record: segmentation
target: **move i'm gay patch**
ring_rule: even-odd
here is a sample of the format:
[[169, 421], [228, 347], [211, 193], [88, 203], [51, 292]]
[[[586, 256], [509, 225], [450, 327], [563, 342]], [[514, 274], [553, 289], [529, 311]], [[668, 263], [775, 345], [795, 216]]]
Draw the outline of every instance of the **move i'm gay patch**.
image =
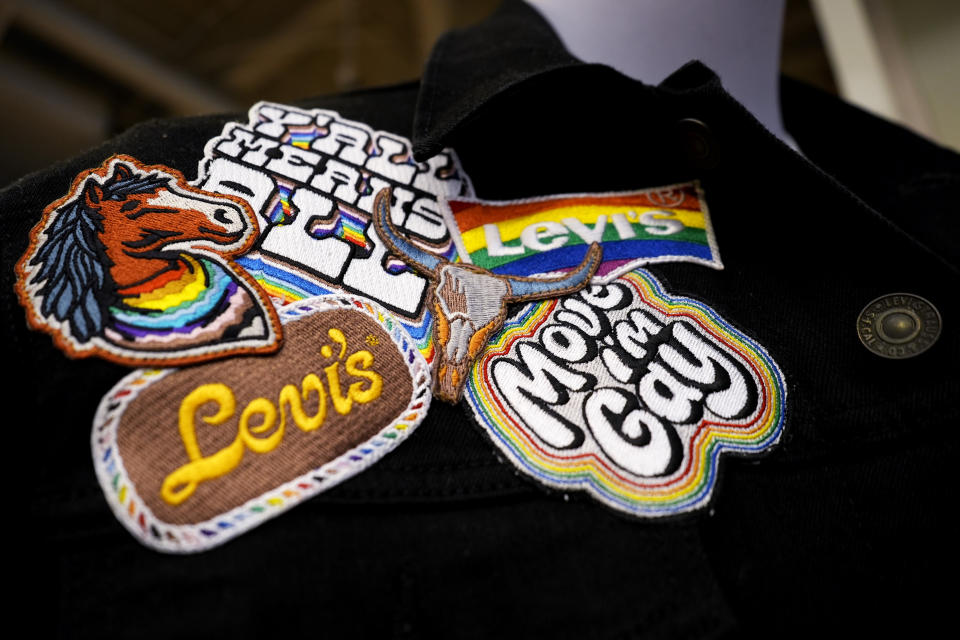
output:
[[645, 264], [668, 262], [692, 262], [718, 269], [723, 268], [704, 195], [698, 181], [630, 192], [558, 195], [510, 201], [488, 201], [456, 197], [448, 200], [448, 225], [457, 232], [454, 236], [460, 260], [497, 274], [524, 276], [574, 268], [582, 261], [590, 245], [595, 242], [602, 248], [604, 259], [596, 274], [597, 278], [611, 279]]
[[194, 552], [216, 546], [361, 472], [402, 442], [421, 422], [430, 406], [430, 369], [411, 338], [395, 318], [367, 300], [341, 294], [314, 297], [289, 304], [280, 310], [286, 336], [285, 347], [271, 357], [242, 356], [182, 369], [140, 369], [123, 378], [102, 400], [95, 417], [91, 440], [96, 475], [115, 517], [143, 544], [165, 552]]
[[707, 504], [716, 485], [722, 455], [758, 455], [778, 443], [784, 426], [786, 387], [780, 369], [763, 347], [701, 301], [669, 294], [647, 270], [637, 270], [573, 294], [516, 308], [474, 364], [463, 395], [474, 417], [505, 457], [524, 473], [548, 488], [581, 491], [613, 509], [638, 517], [662, 517], [698, 509]]

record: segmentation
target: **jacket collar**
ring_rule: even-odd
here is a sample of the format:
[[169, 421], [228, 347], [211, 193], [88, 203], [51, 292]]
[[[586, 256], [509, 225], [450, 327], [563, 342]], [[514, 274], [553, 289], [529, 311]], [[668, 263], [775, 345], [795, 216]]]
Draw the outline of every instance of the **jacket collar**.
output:
[[[426, 66], [413, 122], [414, 156], [422, 162], [447, 145], [463, 151], [460, 159], [481, 158], [509, 147], [510, 153], [497, 156], [498, 181], [485, 197], [514, 198], [539, 193], [545, 186], [530, 182], [527, 176], [509, 185], [509, 175], [522, 175], [523, 164], [532, 161], [530, 148], [539, 148], [542, 158], [553, 158], [554, 178], [571, 189], [592, 190], [564, 174], [563, 149], [551, 148], [548, 129], [563, 127], [562, 113], [593, 112], [592, 135], [576, 139], [583, 157], [601, 157], [591, 145], [607, 131], [595, 131], [605, 125], [626, 123], [629, 128], [617, 130], [628, 146], [632, 134], [638, 151], [627, 164], [611, 160], [610, 149], [603, 147], [611, 181], [596, 187], [600, 190], [634, 188], [615, 173], [619, 165], [631, 176], [645, 176], [650, 183], [668, 184], [670, 175], [658, 176], [673, 163], [690, 164], [684, 156], [685, 134], [673, 125], [694, 118], [711, 124], [714, 146], [725, 160], [794, 156], [787, 164], [806, 171], [811, 166], [771, 134], [723, 89], [718, 76], [700, 62], [689, 63], [655, 87], [626, 77], [608, 66], [584, 63], [568, 52], [548, 22], [534, 8], [519, 0], [506, 0], [493, 15], [478, 25], [446, 33], [434, 48]], [[833, 193], [851, 206], [862, 207], [865, 202], [882, 210], [895, 225], [922, 238], [956, 274], [959, 230], [947, 233], [931, 233], [924, 222], [911, 214], [918, 190], [930, 201], [943, 197], [957, 180], [930, 181], [930, 173], [960, 175], [960, 156], [915, 135], [809, 87], [784, 79], [780, 88], [786, 126]], [[912, 158], [910, 166], [891, 165], [880, 140], [893, 141], [903, 156]], [[715, 174], [714, 167], [695, 166], [697, 176]], [[509, 144], [522, 138], [524, 145]]]
[[505, 0], [489, 18], [473, 26], [448, 32], [438, 40], [425, 67], [413, 123], [414, 156], [421, 161], [434, 155], [451, 142], [463, 125], [482, 115], [488, 105], [498, 96], [514, 93], [529, 81], [546, 74], [567, 73], [580, 79], [588, 77], [599, 83], [614, 82], [626, 91], [643, 93], [648, 101], [655, 94], [695, 94], [714, 93], [721, 90], [719, 78], [707, 67], [695, 61], [682, 68], [654, 88], [632, 79], [604, 65], [585, 63], [568, 52], [553, 29], [537, 10], [520, 0]]
[[418, 160], [437, 154], [451, 134], [466, 120], [472, 117], [495, 96], [531, 78], [547, 71], [586, 65], [566, 50], [552, 28], [536, 10], [520, 0], [507, 0], [486, 20], [471, 27], [448, 32], [437, 41], [425, 68], [413, 125], [414, 153]]

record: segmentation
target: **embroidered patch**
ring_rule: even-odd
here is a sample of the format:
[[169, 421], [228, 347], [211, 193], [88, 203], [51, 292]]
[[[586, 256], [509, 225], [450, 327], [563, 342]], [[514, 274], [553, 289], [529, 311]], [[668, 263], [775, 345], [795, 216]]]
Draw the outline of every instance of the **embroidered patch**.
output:
[[237, 197], [206, 192], [188, 184], [181, 173], [163, 166], [147, 166], [130, 157], [119, 155], [76, 177], [68, 195], [49, 205], [31, 234], [31, 243], [17, 265], [17, 291], [32, 327], [50, 333], [59, 347], [72, 357], [96, 355], [122, 364], [175, 366], [238, 354], [275, 352], [280, 346], [281, 326], [273, 305], [251, 276], [229, 259], [248, 250], [256, 238], [257, 222], [246, 202]]
[[604, 260], [596, 275], [610, 279], [644, 264], [683, 261], [700, 263], [718, 269], [722, 267], [705, 200], [698, 181], [661, 188], [630, 192], [554, 196], [502, 202], [455, 198], [449, 200], [451, 227], [460, 231], [455, 235], [460, 259], [496, 273], [528, 275], [572, 268], [582, 260], [589, 244], [596, 242], [603, 246]]
[[413, 160], [410, 140], [343, 118], [333, 111], [311, 110], [264, 102], [252, 106], [247, 124], [229, 123], [220, 136], [208, 142], [200, 169], [200, 184], [207, 190], [245, 198], [261, 218], [261, 230], [256, 249], [239, 261], [280, 304], [323, 293], [345, 291], [368, 297], [398, 316], [429, 361], [433, 359], [430, 312], [426, 302], [428, 281], [388, 254], [371, 225], [374, 196], [383, 188], [392, 188], [391, 216], [394, 223], [427, 252], [448, 258], [456, 253], [441, 210], [439, 197], [470, 196], [473, 191], [453, 152], [447, 149], [421, 164]]
[[137, 370], [118, 383], [102, 400], [94, 421], [91, 442], [97, 477], [117, 519], [145, 545], [166, 552], [192, 552], [214, 547], [362, 471], [399, 444], [423, 420], [430, 402], [428, 366], [411, 339], [396, 319], [368, 301], [344, 295], [326, 295], [293, 303], [280, 310], [286, 334], [285, 349], [271, 357], [242, 357], [183, 369]]
[[496, 275], [472, 265], [454, 264], [422, 249], [401, 235], [390, 220], [389, 191], [385, 189], [378, 194], [375, 204], [374, 227], [391, 252], [425, 275], [431, 281], [432, 303], [436, 325], [434, 333], [437, 346], [437, 355], [434, 361], [434, 396], [453, 404], [459, 401], [471, 367], [490, 336], [496, 333], [503, 325], [507, 304], [560, 296], [579, 290], [589, 282], [600, 263], [602, 252], [598, 245], [592, 245], [581, 263], [572, 272], [551, 278], [536, 278]]
[[474, 416], [505, 456], [519, 469], [550, 488], [583, 490], [607, 506], [636, 516], [659, 517], [697, 509], [707, 503], [716, 483], [719, 458], [724, 451], [744, 455], [760, 453], [778, 442], [783, 428], [786, 391], [782, 374], [765, 350], [700, 301], [668, 295], [650, 273], [639, 269], [604, 285], [595, 285], [577, 294], [525, 306], [509, 318], [472, 369], [465, 396]]

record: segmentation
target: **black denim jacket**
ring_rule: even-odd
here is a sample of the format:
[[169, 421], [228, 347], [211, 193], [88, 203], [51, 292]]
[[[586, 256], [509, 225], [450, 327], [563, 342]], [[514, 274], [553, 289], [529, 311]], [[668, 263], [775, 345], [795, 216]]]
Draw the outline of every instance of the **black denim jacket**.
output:
[[[142, 547], [115, 521], [98, 486], [90, 463], [90, 424], [100, 398], [128, 370], [103, 360], [68, 360], [46, 335], [28, 329], [14, 292], [14, 267], [46, 205], [66, 193], [74, 176], [117, 152], [178, 169], [192, 179], [205, 142], [237, 115], [146, 122], [82, 155], [26, 177], [0, 192], [3, 308], [7, 330], [8, 428], [16, 471], [8, 478], [8, 528], [17, 542], [7, 549], [27, 570], [11, 586], [23, 596], [26, 627], [67, 636], [193, 636], [331, 634], [367, 637], [706, 637], [760, 633], [791, 634], [802, 629], [924, 627], [949, 618], [958, 529], [951, 514], [956, 501], [960, 378], [958, 337], [960, 156], [795, 81], [782, 81], [783, 117], [803, 156], [781, 143], [723, 90], [720, 79], [698, 62], [687, 65], [658, 86], [643, 85], [606, 67], [573, 59], [535, 10], [512, 1], [480, 26], [447, 34], [437, 44], [421, 82], [302, 101], [299, 106], [320, 107], [413, 139], [418, 160], [453, 146], [480, 198], [509, 199], [558, 193], [629, 190], [699, 179], [704, 186], [725, 268], [717, 271], [686, 263], [656, 264], [648, 268], [671, 292], [704, 301], [763, 345], [782, 367], [789, 393], [784, 437], [762, 459], [723, 459], [715, 495], [707, 508], [662, 522], [631, 519], [603, 508], [582, 495], [545, 492], [513, 471], [461, 407], [437, 403], [409, 442], [357, 477], [215, 550], [192, 556], [167, 556]], [[915, 293], [935, 304], [943, 319], [943, 334], [929, 351], [910, 360], [882, 360], [860, 345], [855, 328], [858, 313], [871, 299], [894, 291]]]

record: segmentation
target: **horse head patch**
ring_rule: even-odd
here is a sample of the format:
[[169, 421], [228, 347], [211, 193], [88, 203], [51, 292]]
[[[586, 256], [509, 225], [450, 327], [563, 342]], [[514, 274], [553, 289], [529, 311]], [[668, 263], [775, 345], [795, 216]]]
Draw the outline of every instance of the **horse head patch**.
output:
[[239, 197], [208, 193], [188, 184], [182, 173], [163, 166], [147, 166], [130, 157], [117, 155], [77, 177], [68, 195], [48, 206], [31, 235], [31, 243], [17, 265], [17, 291], [32, 327], [50, 333], [59, 347], [72, 357], [98, 356], [126, 365], [178, 366], [243, 353], [270, 353], [280, 348], [281, 326], [275, 309], [255, 281], [228, 258], [247, 252], [257, 237], [257, 221], [248, 204]]

